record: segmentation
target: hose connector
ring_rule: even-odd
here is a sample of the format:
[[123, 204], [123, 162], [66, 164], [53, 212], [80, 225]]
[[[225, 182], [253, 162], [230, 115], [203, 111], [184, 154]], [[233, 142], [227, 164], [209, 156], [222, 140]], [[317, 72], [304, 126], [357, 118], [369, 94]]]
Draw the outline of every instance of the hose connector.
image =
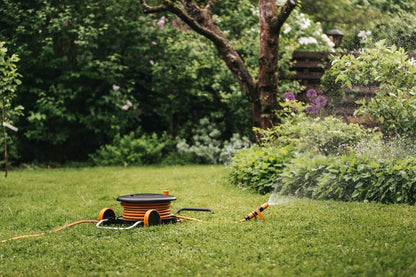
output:
[[264, 204], [260, 206], [255, 210], [253, 211], [244, 218], [245, 219], [239, 220], [242, 222], [252, 219], [254, 217], [256, 220], [258, 215], [264, 222], [265, 220], [265, 219], [261, 212], [265, 210], [269, 205], [268, 203], [264, 203]]

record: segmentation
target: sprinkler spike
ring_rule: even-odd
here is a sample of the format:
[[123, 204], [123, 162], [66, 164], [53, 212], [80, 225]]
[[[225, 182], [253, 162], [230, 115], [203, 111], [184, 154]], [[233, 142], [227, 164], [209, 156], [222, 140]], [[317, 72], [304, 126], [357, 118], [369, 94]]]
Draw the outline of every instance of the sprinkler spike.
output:
[[266, 209], [269, 205], [268, 203], [264, 203], [264, 204], [260, 206], [255, 210], [253, 211], [244, 218], [245, 219], [239, 220], [242, 222], [252, 219], [254, 217], [256, 220], [258, 215], [264, 222], [265, 220], [265, 219], [261, 212]]

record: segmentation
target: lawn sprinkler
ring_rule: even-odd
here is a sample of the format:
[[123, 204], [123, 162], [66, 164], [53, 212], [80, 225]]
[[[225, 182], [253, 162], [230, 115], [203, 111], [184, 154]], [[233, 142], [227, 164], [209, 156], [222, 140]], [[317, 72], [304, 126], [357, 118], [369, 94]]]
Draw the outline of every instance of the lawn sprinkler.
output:
[[261, 212], [265, 210], [269, 205], [270, 204], [266, 203], [260, 206], [256, 209], [254, 210], [243, 219], [239, 221], [242, 222], [252, 219], [254, 217], [256, 220], [258, 215], [264, 222], [265, 220], [265, 218]]
[[[170, 202], [176, 200], [176, 196], [169, 195], [169, 191], [164, 191], [163, 194], [152, 194], [148, 193], [142, 194], [134, 194], [121, 196], [116, 199], [121, 202], [124, 209], [122, 216], [116, 217], [115, 212], [110, 208], [105, 208], [101, 210], [98, 216], [98, 222], [96, 226], [103, 229], [127, 230], [136, 227], [146, 226], [147, 227], [163, 224], [182, 222], [186, 220], [201, 222], [203, 221], [193, 218], [180, 216], [176, 215], [183, 211], [205, 211], [213, 213], [215, 212], [211, 209], [201, 208], [182, 208], [176, 211], [173, 215], [170, 210]], [[127, 225], [127, 227], [114, 227], [109, 225]]]

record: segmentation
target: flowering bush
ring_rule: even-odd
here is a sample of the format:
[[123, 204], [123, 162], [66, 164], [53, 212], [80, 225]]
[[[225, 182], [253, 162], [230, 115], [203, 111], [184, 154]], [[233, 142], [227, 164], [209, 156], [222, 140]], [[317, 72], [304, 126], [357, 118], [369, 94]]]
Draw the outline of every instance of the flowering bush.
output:
[[327, 105], [327, 101], [328, 102], [326, 97], [321, 95], [317, 95], [317, 94], [316, 90], [312, 89], [309, 89], [306, 93], [306, 95], [310, 102], [309, 101], [308, 105], [305, 110], [306, 113], [311, 115], [313, 114], [317, 114]]
[[[306, 91], [306, 95], [309, 101], [307, 104], [305, 109], [304, 109], [306, 113], [310, 115], [317, 114], [327, 105], [328, 101], [326, 97], [322, 95], [318, 95], [315, 89], [310, 89]], [[288, 91], [283, 95], [283, 99], [286, 101], [292, 101], [292, 102], [296, 100], [296, 98], [293, 92]]]
[[295, 46], [296, 50], [303, 51], [334, 51], [334, 44], [327, 35], [323, 33], [322, 27], [320, 23], [312, 21], [309, 16], [297, 10], [294, 10], [288, 20], [283, 26], [282, 44], [286, 47], [290, 44]]
[[193, 129], [192, 141], [188, 144], [185, 138], [178, 139], [177, 148], [179, 154], [187, 155], [191, 158], [193, 162], [200, 163], [208, 163], [212, 164], [225, 163], [229, 162], [232, 156], [241, 149], [246, 148], [251, 144], [247, 137], [242, 137], [238, 134], [234, 134], [229, 141], [224, 141], [221, 137], [222, 133], [220, 130], [221, 127], [214, 123], [207, 117], [200, 119], [198, 126]]
[[286, 92], [283, 97], [285, 100], [293, 101], [296, 100], [295, 96], [293, 92]]

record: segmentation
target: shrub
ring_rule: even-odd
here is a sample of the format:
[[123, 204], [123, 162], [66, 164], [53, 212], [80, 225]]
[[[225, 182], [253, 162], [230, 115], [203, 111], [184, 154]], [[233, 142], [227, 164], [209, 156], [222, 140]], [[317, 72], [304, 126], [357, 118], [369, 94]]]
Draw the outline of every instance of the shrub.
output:
[[230, 170], [229, 179], [231, 183], [243, 188], [262, 194], [264, 194], [272, 191], [285, 165], [293, 156], [293, 149], [290, 145], [282, 148], [252, 146], [252, 147], [239, 152], [235, 155], [232, 161], [229, 165]]
[[192, 157], [192, 161], [198, 163], [209, 163], [213, 164], [224, 163], [228, 163], [233, 154], [240, 149], [250, 146], [250, 140], [246, 137], [242, 137], [238, 134], [233, 134], [229, 141], [223, 141], [221, 137], [222, 134], [218, 125], [210, 121], [208, 117], [200, 119], [199, 125], [195, 128], [193, 130], [192, 142], [188, 144], [185, 139], [178, 139], [177, 148], [179, 154], [189, 157]]
[[324, 157], [320, 156], [311, 157], [307, 155], [298, 156], [284, 168], [277, 186], [277, 190], [282, 194], [290, 194], [302, 197], [310, 197], [316, 199], [332, 199], [344, 201], [375, 201], [385, 203], [400, 203], [415, 204], [416, 198], [416, 159], [412, 157], [402, 160], [391, 159], [389, 160], [375, 160], [365, 156], [360, 157], [354, 154]]
[[333, 93], [338, 94], [341, 88], [346, 88], [353, 89], [353, 86], [361, 85], [368, 86], [377, 84], [378, 88], [375, 92], [375, 96], [368, 102], [364, 99], [356, 102], [361, 105], [356, 114], [369, 116], [381, 129], [386, 136], [394, 136], [398, 134], [412, 136], [416, 135], [416, 114], [415, 110], [416, 102], [416, 64], [414, 59], [409, 57], [407, 53], [402, 48], [398, 48], [394, 45], [389, 47], [385, 45], [385, 41], [381, 41], [376, 43], [374, 48], [362, 50], [358, 56], [351, 54], [340, 57], [334, 57], [331, 62], [331, 68], [325, 72], [323, 79], [326, 89]]
[[328, 163], [331, 163], [331, 158], [319, 155], [314, 156], [311, 152], [307, 154], [299, 154], [292, 160], [286, 166], [282, 171], [279, 181], [275, 183], [275, 190], [282, 194], [289, 195], [294, 195], [300, 197], [312, 197], [313, 190], [322, 174], [327, 169]]
[[149, 135], [145, 134], [136, 139], [134, 131], [129, 134], [124, 136], [117, 135], [112, 144], [102, 146], [91, 158], [95, 164], [104, 166], [113, 165], [143, 165], [160, 163], [165, 156], [174, 149], [174, 141], [169, 138], [168, 136], [164, 135], [160, 138], [155, 134]]
[[[318, 154], [322, 154], [326, 155], [333, 154], [341, 154], [350, 151], [350, 147], [356, 144], [368, 135], [367, 131], [356, 124], [348, 124], [342, 121], [341, 119], [330, 116], [321, 120], [320, 118], [311, 119], [306, 122], [293, 125], [283, 126], [281, 134], [282, 137], [290, 137], [299, 141], [298, 148], [305, 152], [312, 151]], [[298, 137], [291, 135], [295, 133], [298, 134]]]
[[273, 145], [280, 146], [291, 145], [295, 147], [298, 152], [312, 152], [318, 154], [328, 155], [333, 154], [341, 154], [350, 152], [357, 143], [365, 139], [374, 139], [378, 137], [377, 133], [373, 130], [363, 128], [357, 124], [349, 124], [342, 121], [341, 119], [331, 116], [326, 117], [322, 119], [318, 117], [314, 118], [308, 117], [301, 113], [299, 114], [293, 114], [281, 125], [267, 131], [262, 131], [263, 141]]
[[297, 115], [293, 112], [282, 125], [271, 130], [262, 131], [264, 146], [254, 146], [239, 153], [234, 157], [231, 164], [230, 181], [234, 184], [247, 189], [261, 193], [268, 193], [275, 187], [280, 194], [285, 194], [316, 199], [330, 199], [344, 201], [373, 201], [385, 203], [398, 203], [415, 204], [416, 200], [416, 154], [414, 139], [398, 136], [386, 141], [377, 133], [372, 130], [366, 130], [355, 124], [347, 124], [334, 117], [328, 117], [323, 119], [306, 117], [303, 113]]

